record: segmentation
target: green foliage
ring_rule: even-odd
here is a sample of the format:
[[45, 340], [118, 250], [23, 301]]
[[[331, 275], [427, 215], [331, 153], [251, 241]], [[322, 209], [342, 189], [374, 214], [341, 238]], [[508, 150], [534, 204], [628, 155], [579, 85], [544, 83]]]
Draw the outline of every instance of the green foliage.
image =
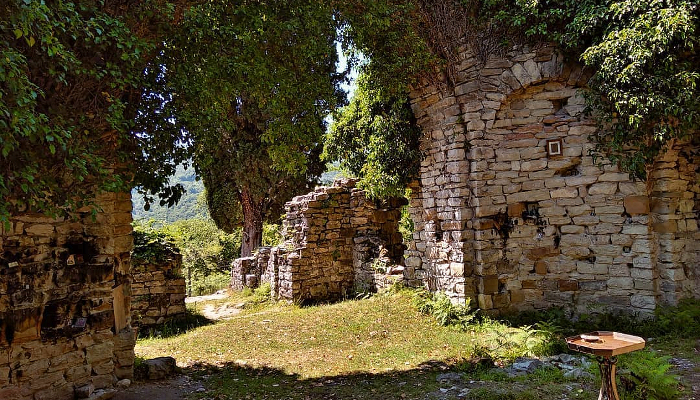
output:
[[700, 126], [700, 100], [696, 94], [700, 75], [700, 56], [698, 52], [700, 19], [700, 7], [697, 1], [689, 0], [658, 1], [654, 0], [589, 0], [583, 1], [561, 0], [538, 1], [491, 1], [497, 20], [509, 27], [524, 29], [530, 41], [544, 40], [555, 41], [594, 73], [586, 96], [589, 108], [601, 125], [595, 153], [602, 154], [640, 178], [646, 178], [646, 169], [672, 138], [692, 138]]
[[700, 301], [696, 299], [684, 299], [676, 306], [661, 307], [656, 310], [654, 316], [645, 316], [619, 311], [611, 311], [579, 315], [575, 320], [571, 319], [568, 313], [560, 308], [554, 308], [543, 311], [525, 312], [505, 317], [512, 325], [535, 325], [540, 329], [563, 335], [571, 335], [593, 330], [616, 331], [628, 333], [645, 337], [665, 338], [682, 337], [689, 338], [700, 337]]
[[[414, 227], [414, 223], [410, 215], [409, 210], [409, 205], [407, 204], [401, 208], [401, 215], [398, 229], [401, 234], [403, 239], [403, 243], [407, 244], [413, 240]], [[406, 189], [404, 195], [406, 199], [410, 201], [411, 193], [411, 189]]]
[[171, 236], [163, 232], [153, 230], [147, 225], [135, 225], [133, 234], [134, 242], [134, 247], [132, 253], [132, 258], [136, 261], [155, 263], [160, 263], [165, 261], [174, 254], [178, 254], [178, 250], [175, 244], [175, 239]]
[[283, 238], [281, 229], [281, 225], [275, 224], [263, 224], [263, 231], [262, 246], [277, 246], [283, 243]]
[[198, 271], [193, 274], [191, 279], [188, 280], [188, 292], [193, 296], [207, 295], [229, 287], [231, 283], [231, 278], [230, 273], [220, 272], [211, 272], [204, 276]]
[[669, 363], [670, 356], [661, 357], [649, 350], [643, 350], [620, 356], [618, 366], [619, 370], [618, 375], [621, 400], [673, 400], [678, 398], [680, 394], [678, 389], [679, 377], [668, 372], [671, 367]]
[[[28, 210], [43, 212], [49, 215], [64, 215], [85, 205], [92, 205], [94, 192], [128, 190], [133, 174], [142, 164], [135, 162], [143, 156], [138, 141], [131, 132], [142, 86], [141, 75], [146, 61], [155, 50], [160, 37], [168, 23], [172, 9], [166, 1], [122, 2], [111, 4], [91, 0], [78, 2], [11, 0], [0, 6], [0, 105], [0, 197], [0, 222], [7, 223], [9, 215]], [[160, 167], [148, 170], [150, 182], [159, 181]]]
[[254, 302], [259, 304], [265, 302], [270, 301], [271, 297], [271, 285], [268, 283], [264, 283], [258, 287], [254, 289], [253, 294]]
[[678, 306], [672, 307], [659, 307], [655, 312], [654, 336], [660, 336], [690, 338], [696, 338], [700, 337], [700, 300], [694, 299], [684, 299], [679, 302]]
[[360, 65], [360, 70], [365, 74], [369, 87], [381, 88], [391, 96], [404, 97], [408, 85], [415, 83], [438, 63], [439, 59], [430, 50], [423, 34], [425, 18], [421, 13], [419, 2], [396, 0], [354, 0], [335, 3], [341, 25], [339, 40], [350, 56], [348, 67]]
[[414, 304], [421, 313], [433, 316], [440, 325], [445, 326], [456, 326], [465, 329], [472, 323], [476, 316], [475, 312], [470, 309], [468, 300], [466, 305], [459, 305], [453, 304], [448, 296], [440, 292], [432, 293], [422, 290], [415, 293], [414, 298]]
[[182, 220], [156, 228], [154, 222], [142, 222], [138, 221], [134, 223], [137, 236], [145, 233], [146, 237], [156, 240], [163, 240], [178, 248], [183, 257], [183, 268], [189, 295], [197, 295], [208, 294], [227, 287], [230, 282], [230, 267], [233, 260], [239, 256], [241, 237], [240, 230], [230, 234], [220, 231], [210, 219], [206, 220], [194, 219], [192, 220]]
[[654, 1], [616, 0], [581, 7], [569, 28], [569, 37], [583, 33], [590, 36], [588, 46], [581, 55], [581, 60], [596, 72], [590, 84], [589, 105], [598, 112], [605, 129], [599, 138], [598, 150], [641, 178], [646, 177], [646, 168], [672, 138], [688, 138], [700, 128], [700, 99], [697, 95], [697, 88], [700, 81], [700, 6], [693, 0]]
[[149, 71], [151, 97], [168, 101], [153, 101], [147, 111], [141, 114], [145, 125], [151, 126], [162, 136], [184, 135], [193, 152], [192, 161], [207, 190], [207, 204], [216, 225], [229, 232], [243, 225], [245, 231], [243, 252], [247, 255], [261, 243], [263, 221], [276, 222], [286, 201], [294, 195], [304, 193], [314, 186], [323, 168], [319, 160], [321, 136], [325, 128], [323, 119], [344, 97], [337, 85], [341, 77], [335, 70], [337, 55], [334, 43], [337, 25], [331, 8], [323, 2], [304, 0], [291, 1], [273, 0], [258, 2], [238, 2], [216, 1], [202, 2], [188, 9], [177, 32], [167, 40], [163, 51], [155, 61], [158, 65]]
[[418, 144], [420, 133], [408, 101], [407, 93], [393, 94], [385, 88], [372, 86], [370, 74], [363, 74], [358, 77], [356, 93], [349, 105], [339, 110], [335, 115], [335, 121], [326, 135], [323, 158], [329, 161], [340, 161], [340, 166], [359, 178], [358, 186], [366, 190], [371, 198], [385, 198], [391, 196], [403, 196], [408, 182], [417, 176], [420, 159]]
[[[345, 11], [350, 26], [347, 31], [348, 42], [367, 55], [369, 61], [363, 68], [371, 73], [371, 87], [387, 89], [391, 94], [400, 93], [421, 77], [443, 84], [454, 83], [454, 65], [459, 62], [458, 53], [460, 46], [468, 45], [482, 62], [494, 54], [503, 54], [515, 44], [554, 42], [595, 73], [589, 84], [588, 105], [601, 126], [596, 153], [604, 154], [638, 177], [645, 178], [647, 168], [672, 138], [693, 138], [700, 127], [700, 100], [696, 94], [700, 75], [699, 41], [700, 5], [695, 0], [584, 0], [467, 0], [443, 2], [439, 5], [423, 0], [399, 3], [392, 0], [376, 0], [357, 6], [357, 13]], [[436, 77], [436, 67], [439, 63], [446, 79]], [[385, 18], [391, 12], [392, 19]]]

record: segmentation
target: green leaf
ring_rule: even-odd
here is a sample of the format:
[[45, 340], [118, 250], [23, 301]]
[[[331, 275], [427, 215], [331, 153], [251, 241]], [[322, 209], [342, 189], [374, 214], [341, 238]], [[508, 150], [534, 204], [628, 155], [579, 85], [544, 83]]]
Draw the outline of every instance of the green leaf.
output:
[[17, 39], [19, 39], [23, 34], [22, 30], [18, 29], [15, 29], [14, 32]]

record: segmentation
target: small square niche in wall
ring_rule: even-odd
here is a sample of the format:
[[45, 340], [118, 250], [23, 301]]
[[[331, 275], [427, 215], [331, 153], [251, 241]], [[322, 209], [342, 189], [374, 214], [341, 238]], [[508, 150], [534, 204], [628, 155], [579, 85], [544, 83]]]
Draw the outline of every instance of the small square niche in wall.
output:
[[548, 156], [558, 156], [562, 155], [562, 149], [563, 143], [561, 138], [557, 139], [547, 140], [546, 144], [547, 148], [547, 152]]

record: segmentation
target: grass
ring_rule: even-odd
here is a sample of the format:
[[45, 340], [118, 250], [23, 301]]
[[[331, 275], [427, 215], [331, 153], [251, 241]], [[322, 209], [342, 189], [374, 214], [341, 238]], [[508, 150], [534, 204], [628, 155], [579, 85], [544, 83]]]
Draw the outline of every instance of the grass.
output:
[[241, 314], [229, 320], [191, 330], [187, 334], [160, 339], [144, 339], [137, 344], [137, 352], [144, 357], [172, 354], [184, 365], [211, 362], [233, 362], [254, 368], [263, 367], [272, 368], [305, 378], [342, 375], [366, 371], [372, 373], [408, 370], [436, 360], [451, 365], [487, 352], [498, 361], [529, 353], [528, 349], [536, 349], [545, 339], [535, 331], [513, 328], [492, 321], [478, 331], [464, 332], [456, 328], [439, 326], [431, 317], [421, 314], [412, 306], [409, 291], [391, 295], [376, 296], [363, 300], [350, 300], [335, 304], [304, 307], [279, 303], [262, 307], [244, 308]]
[[[140, 339], [136, 347], [137, 356], [145, 358], [173, 355], [185, 372], [200, 378], [208, 390], [195, 398], [219, 399], [425, 399], [438, 398], [550, 400], [561, 399], [564, 392], [568, 399], [594, 399], [597, 395], [597, 382], [564, 378], [559, 370], [542, 369], [526, 377], [510, 378], [489, 368], [495, 365], [504, 365], [516, 357], [561, 352], [562, 337], [552, 333], [552, 328], [546, 324], [515, 326], [483, 317], [477, 319], [465, 329], [461, 326], [441, 326], [433, 316], [420, 313], [413, 304], [414, 292], [401, 291], [337, 303], [303, 307], [291, 304], [266, 302], [264, 293], [247, 292], [233, 294], [227, 301], [233, 304], [245, 304], [238, 315], [230, 319], [203, 326], [191, 325], [174, 335]], [[436, 380], [437, 375], [447, 371], [463, 373], [470, 390], [462, 392]], [[692, 354], [691, 340], [686, 344]]]

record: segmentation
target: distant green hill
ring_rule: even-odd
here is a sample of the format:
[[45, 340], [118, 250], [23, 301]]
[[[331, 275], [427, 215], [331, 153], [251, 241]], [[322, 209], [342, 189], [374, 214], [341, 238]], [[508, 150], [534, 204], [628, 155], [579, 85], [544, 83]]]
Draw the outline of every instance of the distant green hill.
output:
[[133, 209], [132, 213], [134, 220], [144, 219], [146, 220], [153, 219], [157, 221], [162, 221], [166, 223], [171, 223], [179, 220], [197, 218], [208, 218], [208, 212], [204, 202], [198, 203], [198, 197], [205, 190], [202, 181], [196, 179], [196, 175], [194, 169], [190, 167], [187, 171], [180, 165], [171, 179], [172, 184], [180, 183], [185, 188], [185, 192], [180, 200], [177, 204], [170, 208], [166, 206], [161, 206], [156, 203], [152, 204], [148, 211], [144, 211], [144, 200], [136, 191], [132, 191], [132, 195]]
[[[180, 220], [198, 218], [209, 219], [209, 214], [204, 199], [198, 202], [198, 199], [204, 191], [203, 181], [196, 179], [196, 174], [192, 167], [186, 170], [182, 166], [178, 166], [175, 174], [171, 179], [172, 184], [180, 183], [184, 187], [186, 191], [178, 203], [169, 209], [167, 206], [161, 206], [156, 203], [152, 204], [148, 211], [144, 211], [144, 200], [136, 191], [132, 191], [132, 196], [133, 208], [132, 215], [135, 220], [147, 220], [151, 219], [167, 223], [171, 223]], [[320, 179], [320, 185], [331, 185], [334, 179], [345, 175], [337, 170], [337, 165], [329, 165], [331, 171], [324, 173]]]

